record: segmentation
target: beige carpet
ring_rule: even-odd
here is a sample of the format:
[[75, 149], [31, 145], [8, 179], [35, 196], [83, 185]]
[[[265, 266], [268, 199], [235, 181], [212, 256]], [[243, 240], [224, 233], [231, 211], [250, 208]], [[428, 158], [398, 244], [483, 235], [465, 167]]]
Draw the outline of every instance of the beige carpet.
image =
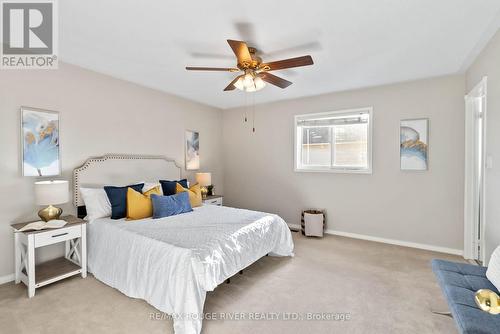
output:
[[[212, 313], [288, 312], [305, 316], [309, 313], [350, 313], [349, 321], [318, 321], [296, 320], [204, 321], [204, 333], [350, 333], [457, 333], [452, 319], [431, 314], [430, 309], [447, 310], [446, 304], [431, 271], [429, 261], [433, 258], [460, 260], [458, 257], [390, 245], [331, 236], [320, 239], [308, 239], [294, 232], [297, 255], [293, 258], [265, 257], [231, 280], [231, 284], [224, 284], [208, 294], [204, 311]], [[91, 275], [86, 279], [75, 277], [37, 290], [35, 297], [31, 300], [27, 298], [25, 285], [11, 283], [0, 286], [0, 333], [121, 333], [173, 333], [172, 322], [164, 319], [151, 320], [156, 310], [143, 301], [130, 298], [96, 280]]]

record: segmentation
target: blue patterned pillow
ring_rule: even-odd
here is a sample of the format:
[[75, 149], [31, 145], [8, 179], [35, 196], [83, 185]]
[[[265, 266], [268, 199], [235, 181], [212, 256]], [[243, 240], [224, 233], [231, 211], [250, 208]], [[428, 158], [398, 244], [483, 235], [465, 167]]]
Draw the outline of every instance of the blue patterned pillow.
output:
[[185, 188], [189, 188], [188, 187], [187, 179], [181, 179], [183, 180], [173, 181], [163, 180], [159, 180], [160, 183], [162, 188], [163, 194], [165, 196], [175, 195], [176, 193], [176, 184], [178, 183]]
[[189, 196], [187, 192], [183, 192], [178, 194], [169, 196], [162, 196], [154, 194], [150, 196], [152, 201], [153, 207], [153, 219], [161, 218], [175, 215], [179, 214], [193, 211], [189, 200]]
[[105, 191], [111, 204], [111, 208], [112, 212], [111, 217], [113, 219], [120, 219], [126, 217], [127, 203], [127, 192], [129, 187], [140, 193], [141, 193], [144, 183], [140, 183], [142, 184], [138, 184], [121, 187], [111, 186], [104, 186]]

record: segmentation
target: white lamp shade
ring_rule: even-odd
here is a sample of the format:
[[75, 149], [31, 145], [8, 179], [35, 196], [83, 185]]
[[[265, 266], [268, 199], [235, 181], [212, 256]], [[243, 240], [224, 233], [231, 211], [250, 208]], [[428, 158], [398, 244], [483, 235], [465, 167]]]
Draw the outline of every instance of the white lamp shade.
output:
[[199, 183], [200, 186], [204, 187], [209, 186], [212, 184], [211, 179], [211, 173], [196, 173], [196, 182]]
[[35, 182], [35, 200], [37, 205], [53, 205], [65, 203], [69, 201], [69, 185], [68, 181], [62, 180], [55, 180], [53, 181], [43, 181]]

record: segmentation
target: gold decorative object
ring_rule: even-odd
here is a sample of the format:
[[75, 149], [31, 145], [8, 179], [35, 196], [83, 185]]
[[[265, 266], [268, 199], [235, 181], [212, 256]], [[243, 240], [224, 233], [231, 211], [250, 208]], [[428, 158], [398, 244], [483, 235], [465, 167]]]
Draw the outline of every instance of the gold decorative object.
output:
[[49, 206], [39, 211], [38, 212], [39, 217], [44, 221], [46, 222], [55, 219], [59, 219], [63, 211], [61, 208], [55, 207], [51, 205], [49, 205]]
[[202, 198], [205, 199], [207, 198], [208, 191], [207, 187], [203, 186], [204, 187], [200, 187], [201, 191]]
[[477, 305], [481, 310], [489, 313], [495, 315], [500, 314], [500, 296], [493, 291], [488, 289], [481, 289], [476, 292], [474, 299]]
[[69, 186], [68, 181], [62, 180], [54, 180], [50, 181], [41, 181], [35, 182], [34, 192], [35, 194], [35, 201], [37, 205], [44, 206], [48, 206], [38, 212], [38, 214], [42, 220], [47, 221], [54, 219], [58, 219], [62, 213], [62, 209], [52, 206], [54, 205], [66, 203], [69, 199]]

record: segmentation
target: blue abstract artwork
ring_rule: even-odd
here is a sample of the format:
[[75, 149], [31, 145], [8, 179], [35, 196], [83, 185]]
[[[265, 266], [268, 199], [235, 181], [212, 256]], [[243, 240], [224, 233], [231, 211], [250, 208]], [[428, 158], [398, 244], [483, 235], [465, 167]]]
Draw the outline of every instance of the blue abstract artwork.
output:
[[401, 170], [428, 170], [428, 119], [414, 119], [412, 120], [402, 120], [400, 126], [400, 162]]
[[22, 125], [22, 139], [23, 145], [22, 164], [24, 176], [50, 176], [59, 175], [61, 170], [60, 161], [59, 128], [59, 114], [55, 112], [29, 108], [24, 107], [21, 109]]
[[185, 149], [186, 157], [185, 155], [186, 165], [186, 170], [198, 170], [200, 167], [199, 144], [199, 132], [187, 130], [185, 135], [186, 137]]

